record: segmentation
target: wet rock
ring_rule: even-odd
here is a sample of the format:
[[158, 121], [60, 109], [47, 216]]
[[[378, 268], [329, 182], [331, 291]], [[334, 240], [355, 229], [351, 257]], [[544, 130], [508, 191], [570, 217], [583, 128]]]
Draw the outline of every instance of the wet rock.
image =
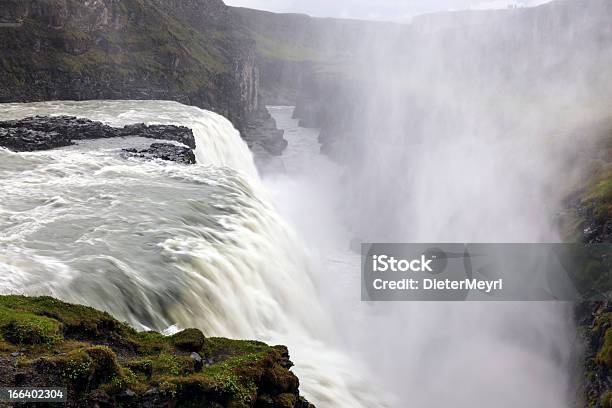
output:
[[18, 120], [0, 122], [0, 146], [19, 152], [47, 150], [71, 145], [77, 140], [88, 140], [119, 137], [142, 137], [155, 139], [176, 141], [195, 149], [195, 140], [192, 130], [186, 127], [170, 125], [155, 125], [149, 126], [142, 124], [129, 125], [122, 128], [115, 128], [102, 123], [82, 118], [66, 116], [51, 117], [43, 116], [36, 116]]
[[196, 164], [196, 159], [193, 150], [189, 148], [166, 143], [155, 143], [146, 149], [124, 149], [123, 152], [130, 156], [148, 159], [150, 160], [155, 159], [159, 159], [167, 161], [171, 161], [183, 164]]
[[275, 347], [280, 353], [279, 363], [283, 368], [288, 369], [290, 369], [294, 364], [290, 361], [290, 357], [288, 349], [286, 346], [277, 346]]
[[0, 146], [19, 152], [29, 151], [46, 150], [54, 148], [67, 146], [72, 144], [71, 140], [66, 138], [55, 132], [43, 132], [24, 129], [15, 129], [11, 128], [7, 129], [0, 128]]
[[193, 149], [196, 148], [195, 139], [191, 130], [185, 127], [170, 125], [159, 125], [149, 126], [142, 124], [128, 125], [121, 130], [122, 136], [131, 136], [136, 135], [147, 138], [156, 139], [170, 140], [179, 142]]
[[304, 397], [300, 397], [298, 401], [295, 406], [295, 408], [315, 408], [315, 406], [307, 401]]
[[119, 397], [123, 398], [128, 399], [132, 398], [136, 396], [136, 394], [133, 390], [129, 389], [125, 389], [120, 395], [119, 393]]
[[275, 120], [271, 116], [268, 111], [259, 111], [250, 116], [249, 120], [242, 130], [242, 136], [254, 153], [257, 154], [259, 148], [265, 152], [275, 156], [281, 155], [288, 145], [288, 143], [284, 137], [284, 131], [277, 129]]
[[271, 367], [268, 367], [264, 372], [262, 378], [262, 389], [268, 393], [274, 395], [284, 394], [288, 393], [293, 394], [297, 393], [299, 385], [299, 380], [292, 372], [285, 369], [279, 364], [275, 364]]

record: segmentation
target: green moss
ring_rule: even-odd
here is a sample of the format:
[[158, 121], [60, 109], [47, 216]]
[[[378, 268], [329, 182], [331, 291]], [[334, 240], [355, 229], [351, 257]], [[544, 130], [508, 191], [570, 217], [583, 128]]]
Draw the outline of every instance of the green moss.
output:
[[146, 382], [141, 380], [133, 371], [128, 368], [123, 368], [120, 372], [113, 376], [110, 381], [103, 384], [101, 388], [111, 395], [120, 393], [124, 390], [129, 389], [137, 393], [143, 393], [147, 390], [147, 386]]
[[43, 364], [48, 363], [49, 369], [54, 368], [58, 368], [60, 373], [65, 379], [75, 381], [85, 380], [91, 376], [93, 372], [93, 361], [84, 350], [77, 350], [67, 354], [69, 355], [53, 358], [48, 360], [42, 359]]
[[44, 345], [51, 346], [62, 339], [60, 322], [46, 317], [33, 315], [11, 310], [4, 308], [0, 308], [0, 332], [3, 338], [12, 344], [25, 345]]
[[135, 360], [128, 361], [127, 365], [132, 371], [143, 375], [147, 378], [151, 377], [153, 373], [153, 361], [150, 359], [133, 359]]
[[168, 354], [162, 354], [155, 358], [152, 363], [153, 373], [156, 375], [167, 375], [178, 376], [180, 373], [181, 367], [175, 356]]
[[599, 351], [598, 351], [596, 359], [597, 363], [607, 365], [608, 367], [612, 367], [612, 328], [608, 328], [605, 333], [604, 337], [604, 341]]
[[172, 342], [178, 349], [187, 351], [192, 352], [199, 352], [202, 348], [205, 342], [205, 338], [202, 332], [198, 329], [190, 328], [192, 329], [187, 329], [175, 334], [171, 338]]
[[193, 373], [183, 372], [183, 376], [167, 376], [163, 378], [163, 383], [175, 385], [173, 387], [169, 386], [180, 398], [188, 398], [192, 394], [212, 394], [218, 399], [231, 400], [235, 407], [250, 407], [254, 403], [257, 393], [256, 380], [260, 379], [272, 365], [270, 357], [276, 355], [277, 351], [273, 348], [262, 343], [254, 341], [243, 341], [220, 338], [207, 338], [203, 349], [210, 355], [223, 360], [210, 366], [205, 366], [201, 373]]
[[292, 408], [296, 405], [297, 398], [294, 394], [286, 393], [278, 396], [276, 400], [277, 405], [281, 408]]
[[582, 201], [583, 205], [591, 209], [595, 218], [600, 222], [604, 222], [611, 218], [612, 218], [612, 169], [604, 169], [595, 173], [592, 178], [585, 191]]
[[142, 332], [133, 334], [131, 338], [134, 343], [138, 353], [142, 355], [157, 354], [170, 351], [172, 347], [167, 337], [158, 332], [148, 331], [150, 332]]
[[255, 354], [269, 350], [271, 348], [264, 343], [256, 341], [252, 341], [236, 340], [224, 338], [213, 337], [211, 338], [207, 338], [202, 350], [206, 356], [226, 355], [230, 356], [237, 355], [250, 355]]
[[121, 375], [124, 370], [120, 366], [118, 362], [117, 357], [113, 350], [106, 346], [94, 346], [96, 347], [87, 348], [85, 351], [92, 361], [92, 367], [93, 371], [97, 376], [100, 381], [104, 382], [118, 375]]
[[[138, 332], [114, 319], [106, 313], [87, 307], [69, 304], [50, 298], [31, 298], [20, 296], [0, 296], [0, 325], [3, 329], [0, 341], [0, 357], [14, 350], [15, 345], [7, 340], [25, 342], [26, 337], [37, 340], [18, 346], [25, 353], [16, 362], [22, 370], [44, 373], [45, 377], [66, 385], [75, 398], [85, 398], [95, 389], [103, 389], [112, 399], [128, 388], [136, 393], [137, 398], [153, 387], [159, 388], [161, 394], [195, 406], [200, 406], [207, 401], [213, 401], [236, 408], [252, 406], [256, 401], [259, 384], [270, 384], [281, 393], [293, 394], [297, 388], [297, 377], [278, 364], [287, 349], [272, 347], [258, 341], [244, 341], [221, 338], [206, 338], [198, 329], [188, 329], [169, 337], [156, 332]], [[196, 369], [195, 361], [190, 355], [195, 350], [212, 362]], [[287, 395], [279, 397], [278, 406], [289, 406], [294, 399]], [[51, 338], [54, 346], [48, 347]]]
[[594, 322], [592, 329], [593, 332], [598, 332], [602, 329], [606, 329], [610, 327], [611, 327], [612, 321], [612, 313], [603, 313], [597, 317]]
[[24, 316], [29, 316], [33, 319], [44, 317], [61, 323], [63, 333], [69, 336], [76, 332], [82, 338], [100, 340], [126, 337], [136, 332], [128, 326], [119, 322], [107, 313], [98, 311], [89, 307], [77, 305], [70, 305], [50, 297], [42, 297], [6, 296], [0, 298], [0, 308], [5, 310], [9, 309], [14, 313], [20, 313], [19, 319], [24, 319]]
[[164, 381], [160, 383], [159, 388], [161, 394], [167, 396], [171, 398], [175, 398], [177, 394], [178, 390], [178, 386], [175, 383]]
[[186, 376], [168, 378], [162, 382], [163, 387], [166, 393], [171, 393], [176, 398], [185, 401], [191, 400], [196, 401], [204, 395], [215, 401], [228, 401], [227, 405], [236, 408], [244, 408], [253, 406], [257, 395], [257, 388], [252, 380], [245, 380], [230, 372], [226, 372], [221, 375], [213, 377], [207, 375], [197, 374]]
[[81, 382], [93, 383], [98, 385], [103, 384], [109, 381], [114, 377], [123, 375], [123, 370], [117, 360], [117, 356], [109, 347], [103, 346], [94, 346], [73, 350], [66, 354], [57, 356], [36, 358], [28, 361], [24, 361], [24, 366], [31, 365], [40, 365], [48, 372], [55, 372], [69, 382], [77, 384]]

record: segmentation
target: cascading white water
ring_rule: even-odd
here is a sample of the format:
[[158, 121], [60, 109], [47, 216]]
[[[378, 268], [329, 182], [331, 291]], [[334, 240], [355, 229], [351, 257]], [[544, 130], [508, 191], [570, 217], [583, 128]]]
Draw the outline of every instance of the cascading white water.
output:
[[[508, 164], [514, 156], [508, 154], [507, 144], [472, 146], [471, 152], [498, 152], [486, 162], [472, 160], [472, 156], [445, 152], [462, 147], [451, 142], [435, 146], [435, 140], [424, 144], [422, 150], [437, 157], [429, 166], [418, 160], [411, 169], [419, 172], [416, 177], [402, 171], [404, 160], [385, 163], [396, 174], [402, 174], [394, 185], [407, 187], [395, 194], [385, 189], [390, 177], [376, 181], [372, 167], [384, 165], [373, 160], [367, 168], [373, 173], [343, 177], [343, 170], [318, 153], [317, 132], [299, 127], [291, 117], [292, 108], [271, 108], [279, 127], [285, 128], [289, 146], [287, 153], [287, 174], [266, 176], [264, 180], [281, 212], [292, 221], [320, 260], [318, 281], [321, 286], [322, 297], [333, 314], [339, 330], [343, 336], [350, 354], [367, 363], [385, 389], [397, 396], [391, 406], [398, 408], [452, 406], [462, 408], [489, 406], [500, 408], [522, 407], [535, 408], [569, 407], [569, 365], [573, 339], [570, 311], [566, 304], [496, 302], [420, 303], [360, 303], [360, 256], [349, 251], [349, 243], [354, 237], [347, 227], [371, 227], [388, 214], [368, 213], [369, 204], [359, 200], [346, 201], [342, 193], [353, 180], [358, 186], [379, 194], [371, 199], [380, 206], [390, 199], [404, 216], [387, 225], [389, 231], [398, 227], [407, 241], [483, 240], [508, 239], [537, 239], [545, 222], [530, 222], [535, 211], [525, 196], [508, 203], [508, 194], [472, 202], [471, 195], [461, 195], [470, 185], [469, 175], [497, 163]], [[486, 175], [488, 191], [482, 184], [474, 186], [477, 191], [494, 194], [500, 191], [492, 182], [501, 174], [496, 171]], [[388, 159], [400, 156], [397, 149], [408, 149], [399, 143], [395, 145], [370, 148], [385, 150]], [[347, 213], [357, 210], [366, 215], [347, 225], [343, 221]], [[537, 182], [533, 180], [519, 189], [515, 184], [508, 193], [531, 190]], [[497, 227], [491, 214], [499, 210], [501, 224], [506, 221], [504, 217], [516, 217]], [[415, 203], [407, 192], [426, 197]], [[484, 226], [472, 220], [482, 216]]]
[[241, 171], [255, 178], [257, 173], [250, 151], [245, 143], [241, 140], [238, 132], [227, 119], [215, 113], [169, 101], [96, 101], [72, 102], [68, 101], [21, 104], [2, 104], [0, 111], [0, 120], [21, 119], [32, 115], [53, 116], [76, 116], [104, 122], [109, 125], [118, 127], [136, 123], [157, 124], [174, 124], [188, 127], [193, 130], [196, 141], [196, 157], [199, 164], [207, 165], [224, 166]]
[[171, 102], [149, 101], [91, 101], [0, 105], [0, 119], [16, 119], [34, 115], [72, 115], [100, 121], [116, 126], [140, 122], [184, 125], [194, 129], [198, 166], [121, 158], [118, 147], [141, 142], [137, 140], [86, 141], [74, 146], [50, 151], [16, 154], [0, 148], [0, 189], [4, 194], [0, 207], [0, 293], [45, 294], [103, 309], [141, 329], [163, 330], [170, 326], [197, 327], [210, 335], [257, 339], [289, 345], [304, 395], [320, 407], [371, 408], [384, 406], [382, 395], [369, 391], [371, 378], [363, 376], [360, 365], [343, 354], [332, 320], [321, 305], [312, 277], [312, 264], [302, 244], [269, 203], [261, 186], [249, 151], [229, 121], [216, 114]]
[[[332, 299], [338, 326], [354, 354], [364, 360], [398, 398], [393, 407], [442, 407], [550, 408], [573, 406], [572, 359], [578, 349], [571, 307], [562, 303], [410, 303], [364, 304], [359, 301], [358, 260], [346, 250], [350, 241], [385, 242], [560, 242], [555, 217], [582, 166], [575, 159], [575, 153], [594, 141], [574, 129], [609, 116], [610, 84], [601, 55], [610, 55], [609, 26], [595, 21], [609, 18], [605, 2], [560, 1], [540, 9], [497, 19], [484, 12], [477, 23], [445, 27], [442, 19], [432, 16], [431, 32], [420, 32], [417, 24], [392, 32], [364, 35], [349, 74], [333, 76], [315, 75], [314, 85], [305, 90], [302, 113], [320, 108], [325, 130], [326, 149], [348, 169], [344, 178], [322, 172], [316, 159], [300, 174], [308, 183], [277, 179], [270, 182], [286, 214], [296, 213], [296, 221], [308, 214], [301, 197], [314, 197], [314, 208], [340, 205], [339, 211], [328, 211], [322, 232], [297, 221], [299, 229], [323, 256], [328, 286], [335, 283]], [[327, 197], [329, 190], [337, 199]]]

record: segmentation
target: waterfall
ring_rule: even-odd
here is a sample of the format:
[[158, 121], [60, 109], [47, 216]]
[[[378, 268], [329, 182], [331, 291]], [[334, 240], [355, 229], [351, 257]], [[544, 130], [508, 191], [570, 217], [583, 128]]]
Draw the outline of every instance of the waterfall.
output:
[[[544, 212], [526, 192], [537, 190], [539, 179], [533, 166], [540, 151], [523, 139], [500, 142], [475, 134], [468, 145], [465, 138], [450, 136], [441, 141], [433, 135], [420, 146], [389, 132], [367, 135], [368, 158], [381, 156], [384, 160], [359, 161], [348, 171], [318, 153], [317, 131], [299, 127], [297, 120], [292, 119], [292, 108], [272, 108], [273, 115], [289, 140], [287, 175], [269, 175], [264, 180], [282, 214], [293, 222], [319, 261], [321, 293], [327, 308], [333, 311], [338, 330], [343, 336], [346, 351], [367, 364], [376, 377], [394, 397], [391, 405], [395, 408], [415, 407], [422, 408], [449, 406], [464, 408], [491, 406], [498, 408], [526, 407], [533, 408], [569, 407], [570, 365], [574, 339], [570, 306], [561, 302], [360, 302], [360, 255], [349, 251], [349, 242], [357, 236], [363, 240], [396, 239], [400, 242], [443, 242], [458, 240], [537, 240], [546, 220], [536, 216]], [[521, 152], [522, 162], [511, 167], [515, 152]], [[384, 127], [388, 117], [382, 116], [372, 126]], [[358, 143], [360, 134], [355, 131], [347, 143]], [[484, 191], [492, 195], [476, 200]]]
[[97, 101], [70, 102], [70, 101], [19, 104], [21, 103], [3, 104], [0, 110], [0, 120], [21, 119], [32, 115], [53, 116], [75, 116], [103, 122], [111, 126], [118, 127], [138, 123], [144, 123], [148, 125], [163, 124], [171, 124], [189, 127], [193, 131], [196, 142], [195, 154], [199, 164], [208, 165], [224, 166], [241, 171], [255, 178], [257, 173], [252, 156], [247, 146], [241, 139], [239, 133], [228, 120], [222, 116], [212, 112], [170, 101], [131, 100], [127, 101]]
[[16, 119], [36, 115], [75, 115], [117, 126], [134, 123], [186, 125], [195, 131], [197, 166], [122, 158], [117, 149], [135, 141], [84, 141], [75, 146], [48, 151], [17, 154], [0, 149], [0, 189], [6, 194], [0, 205], [0, 293], [20, 293], [55, 296], [66, 301], [85, 304], [102, 309], [140, 329], [199, 328], [207, 335], [255, 339], [289, 346], [305, 396], [320, 407], [359, 408], [383, 407], [382, 397], [370, 391], [371, 378], [364, 377], [362, 367], [343, 353], [333, 321], [319, 300], [309, 253], [293, 231], [277, 213], [261, 184], [249, 150], [229, 121], [214, 113], [172, 102], [152, 101], [91, 101], [8, 104], [0, 106], [0, 119]]

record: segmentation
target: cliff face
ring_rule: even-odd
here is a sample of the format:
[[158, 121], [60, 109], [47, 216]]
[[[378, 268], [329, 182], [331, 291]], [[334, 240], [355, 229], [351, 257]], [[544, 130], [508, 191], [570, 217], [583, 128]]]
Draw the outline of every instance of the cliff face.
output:
[[74, 0], [4, 0], [0, 7], [0, 102], [19, 102], [53, 100], [118, 99], [158, 99], [173, 100], [217, 112], [231, 119], [253, 151], [279, 155], [287, 144], [264, 108], [266, 104], [296, 104], [298, 91], [316, 72], [347, 72], [366, 33], [387, 32], [388, 28], [382, 24], [330, 19], [318, 19], [300, 15], [285, 15], [228, 7], [220, 0], [94, 0], [85, 2]]
[[258, 102], [259, 72], [257, 67], [254, 41], [240, 33], [228, 8], [219, 0], [124, 0], [96, 0], [85, 2], [73, 0], [7, 0], [0, 3], [0, 98], [0, 102], [18, 102], [52, 100], [119, 99], [167, 99], [212, 110], [227, 117], [241, 130], [245, 129], [252, 115], [257, 115], [260, 108]]
[[[581, 130], [585, 138], [596, 141], [592, 146], [579, 154], [577, 158], [583, 163], [588, 170], [578, 182], [573, 191], [567, 198], [564, 210], [559, 218], [561, 229], [567, 241], [576, 241], [588, 244], [612, 244], [612, 238], [612, 137], [612, 112], [609, 117]], [[577, 398], [580, 406], [586, 406], [592, 408], [612, 408], [612, 303], [608, 300], [578, 302], [575, 308], [577, 326], [582, 345], [583, 358], [579, 360], [577, 382], [579, 386]], [[600, 279], [601, 284], [609, 287], [600, 287], [601, 292], [610, 294], [609, 279], [595, 274], [592, 279]]]
[[245, 34], [256, 41], [257, 63], [261, 72], [261, 95], [266, 104], [295, 104], [298, 99], [298, 92], [313, 73], [348, 73], [369, 39], [402, 31], [404, 27], [396, 24], [331, 18], [315, 18], [298, 14], [280, 14], [243, 8], [231, 8], [231, 12], [235, 17]]
[[[309, 126], [322, 128], [320, 137], [325, 151], [337, 158], [341, 152], [353, 154], [359, 140], [371, 139], [369, 132], [379, 132], [384, 120], [373, 123], [373, 119], [384, 118], [394, 112], [394, 131], [416, 138], [425, 136], [422, 119], [429, 114], [429, 132], [452, 132], [468, 126], [469, 116], [477, 117], [501, 132], [535, 131], [521, 127], [531, 125], [526, 119], [537, 112], [541, 120], [536, 124], [542, 128], [571, 128], [582, 122], [601, 115], [612, 94], [612, 84], [607, 73], [612, 60], [612, 33], [608, 27], [612, 16], [612, 3], [606, 0], [558, 0], [538, 7], [512, 10], [445, 13], [418, 18], [403, 28], [377, 32], [376, 41], [361, 41], [359, 51], [354, 51], [353, 70], [314, 71], [302, 79], [297, 95], [296, 115]], [[431, 121], [431, 113], [440, 117]], [[366, 138], [354, 136], [366, 133]]]

